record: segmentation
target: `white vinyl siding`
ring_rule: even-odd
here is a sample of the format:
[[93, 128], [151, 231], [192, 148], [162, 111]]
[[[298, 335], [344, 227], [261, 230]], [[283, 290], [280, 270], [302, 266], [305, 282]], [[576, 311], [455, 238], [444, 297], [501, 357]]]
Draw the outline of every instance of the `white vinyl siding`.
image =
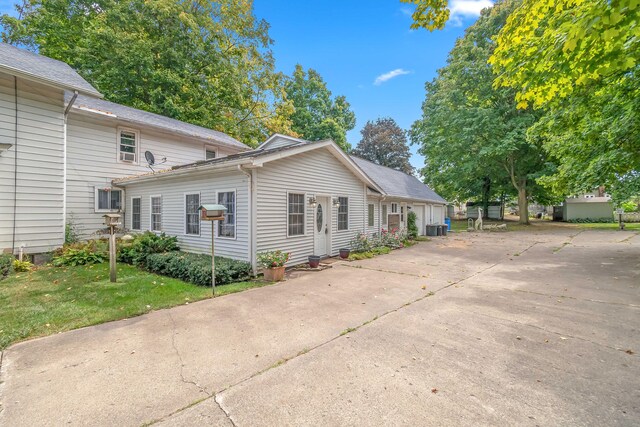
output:
[[[307, 261], [307, 256], [314, 254], [315, 208], [308, 203], [308, 198], [314, 195], [321, 197], [329, 197], [328, 215], [329, 225], [327, 236], [330, 242], [331, 255], [336, 255], [340, 248], [347, 247], [357, 231], [363, 231], [366, 218], [364, 200], [366, 194], [363, 182], [340, 162], [337, 158], [325, 149], [318, 149], [309, 152], [267, 163], [262, 167], [255, 170], [257, 177], [257, 213], [256, 218], [257, 252], [280, 249], [291, 253], [289, 265]], [[291, 193], [305, 194], [304, 209], [305, 213], [304, 226], [305, 234], [294, 238], [288, 237], [288, 196]], [[331, 202], [337, 196], [349, 197], [349, 230], [338, 231], [337, 209]]]
[[226, 207], [227, 209], [224, 215], [224, 219], [217, 222], [218, 226], [217, 235], [221, 238], [236, 239], [236, 192], [235, 191], [225, 191], [217, 193], [217, 203]]
[[137, 163], [138, 159], [138, 151], [139, 131], [128, 129], [118, 129], [118, 160], [122, 162], [133, 163]]
[[[200, 221], [200, 235], [185, 234], [185, 194], [200, 193], [200, 205], [217, 203], [218, 197], [216, 193], [235, 188], [235, 239], [226, 238], [215, 236], [215, 249], [216, 255], [249, 261], [248, 234], [248, 184], [246, 175], [237, 171], [212, 173], [179, 178], [154, 180], [142, 183], [127, 185], [126, 190], [128, 197], [142, 197], [142, 230], [150, 230], [150, 208], [149, 204], [150, 196], [162, 194], [162, 231], [169, 235], [177, 236], [180, 249], [191, 252], [210, 254], [211, 250], [211, 229], [213, 221]], [[131, 222], [131, 211], [126, 209], [127, 223]]]
[[141, 197], [135, 197], [131, 199], [131, 229], [137, 231], [141, 230], [141, 224], [142, 220], [141, 215]]
[[[92, 233], [103, 227], [102, 214], [95, 212], [93, 191], [95, 187], [101, 188], [110, 187], [113, 179], [150, 172], [143, 155], [138, 163], [127, 163], [118, 161], [118, 132], [120, 123], [117, 119], [71, 109], [68, 120], [67, 161], [67, 214], [71, 215], [78, 228], [82, 238], [93, 238]], [[181, 135], [174, 135], [140, 127], [138, 152], [151, 151], [157, 159], [166, 157], [167, 161], [154, 169], [161, 170], [179, 164], [202, 161], [204, 154], [203, 141]], [[144, 214], [142, 229], [149, 229], [148, 221], [149, 217], [148, 208], [149, 199], [147, 194], [142, 200]], [[238, 152], [238, 150], [217, 145], [217, 156], [221, 157]], [[180, 216], [184, 216], [184, 190], [180, 196]], [[130, 215], [127, 211], [126, 227], [130, 227]], [[165, 195], [160, 187], [155, 193]], [[177, 233], [184, 234], [184, 225]], [[134, 195], [127, 192], [127, 198]], [[185, 191], [193, 190], [187, 187]], [[184, 224], [182, 218], [180, 224]]]
[[151, 212], [150, 227], [151, 231], [162, 231], [162, 196], [151, 196], [150, 201]]
[[305, 234], [305, 193], [288, 193], [288, 215], [287, 236], [297, 236]]
[[190, 235], [200, 235], [200, 220], [199, 213], [198, 209], [200, 205], [200, 193], [195, 193], [191, 194], [185, 194], [185, 234]]
[[[13, 76], [0, 72], [0, 143], [12, 144], [10, 148], [0, 154], [0, 250], [11, 249], [15, 224], [15, 249], [23, 246], [26, 253], [38, 253], [52, 250], [62, 245], [64, 241], [64, 128], [63, 114], [64, 108], [63, 91], [17, 78], [17, 111]], [[93, 186], [87, 197], [93, 212]], [[17, 188], [14, 180], [17, 151]]]

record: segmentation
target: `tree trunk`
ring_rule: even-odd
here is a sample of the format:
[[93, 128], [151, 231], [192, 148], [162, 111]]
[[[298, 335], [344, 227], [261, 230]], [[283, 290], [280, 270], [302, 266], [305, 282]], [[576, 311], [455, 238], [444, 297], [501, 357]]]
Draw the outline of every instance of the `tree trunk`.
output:
[[518, 202], [520, 219], [518, 223], [527, 225], [529, 224], [528, 211], [527, 191], [525, 185], [523, 185], [518, 188]]
[[489, 201], [491, 185], [491, 179], [488, 177], [484, 177], [483, 186], [483, 197], [482, 201], [483, 215], [483, 219], [488, 219], [488, 215]]

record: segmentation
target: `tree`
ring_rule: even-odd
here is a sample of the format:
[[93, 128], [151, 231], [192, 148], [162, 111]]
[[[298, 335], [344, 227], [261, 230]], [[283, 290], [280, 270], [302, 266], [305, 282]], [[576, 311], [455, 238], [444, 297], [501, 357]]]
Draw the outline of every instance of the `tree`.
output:
[[491, 37], [496, 35], [505, 23], [508, 15], [521, 3], [516, 0], [507, 0], [483, 11], [477, 22], [466, 30], [464, 37], [458, 40], [449, 55], [446, 66], [438, 71], [438, 76], [431, 82], [426, 84], [427, 95], [423, 105], [423, 117], [412, 125], [411, 140], [421, 146], [419, 152], [426, 157], [423, 173], [427, 182], [446, 195], [450, 194], [462, 197], [469, 194], [468, 190], [500, 191], [508, 190], [507, 183], [511, 185], [511, 191], [517, 194], [521, 223], [528, 223], [528, 200], [532, 195], [538, 197], [544, 196], [535, 180], [548, 168], [548, 162], [540, 144], [527, 138], [526, 132], [536, 121], [539, 114], [530, 110], [517, 110], [514, 98], [514, 91], [506, 88], [493, 88], [494, 74], [487, 61], [496, 46]]
[[267, 23], [254, 17], [251, 3], [243, 0], [224, 0], [220, 2], [159, 0], [25, 0], [17, 6], [18, 18], [5, 15], [0, 18], [3, 29], [2, 41], [27, 47], [42, 54], [68, 63], [99, 90], [109, 100], [222, 131], [250, 144], [256, 143], [272, 132], [290, 132], [290, 122], [287, 118], [292, 111], [292, 105], [286, 101], [282, 87], [283, 76], [275, 72]]
[[308, 140], [332, 139], [344, 150], [348, 151], [350, 147], [346, 138], [346, 132], [355, 127], [355, 115], [350, 109], [350, 105], [344, 96], [337, 96], [333, 98], [324, 81], [317, 71], [310, 69], [306, 73], [301, 65], [297, 64], [293, 74], [285, 83], [286, 98], [291, 101], [294, 111], [291, 117], [293, 131]]
[[362, 138], [352, 153], [357, 156], [383, 166], [389, 167], [410, 174], [414, 173], [414, 169], [409, 161], [411, 154], [407, 142], [407, 136], [405, 131], [399, 127], [393, 118], [379, 118], [374, 122], [368, 121], [361, 131]]

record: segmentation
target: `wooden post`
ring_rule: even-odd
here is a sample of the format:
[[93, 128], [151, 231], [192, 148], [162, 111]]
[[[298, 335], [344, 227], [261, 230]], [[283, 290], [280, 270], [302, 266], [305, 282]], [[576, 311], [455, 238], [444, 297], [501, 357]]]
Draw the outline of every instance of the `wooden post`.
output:
[[114, 226], [110, 226], [109, 254], [110, 274], [110, 282], [115, 283], [116, 281], [116, 242]]
[[212, 221], [211, 222], [212, 230], [211, 234], [212, 238], [211, 240], [212, 246], [211, 250], [212, 262], [212, 295], [215, 296], [215, 264], [214, 247], [215, 227], [216, 221], [214, 220]]

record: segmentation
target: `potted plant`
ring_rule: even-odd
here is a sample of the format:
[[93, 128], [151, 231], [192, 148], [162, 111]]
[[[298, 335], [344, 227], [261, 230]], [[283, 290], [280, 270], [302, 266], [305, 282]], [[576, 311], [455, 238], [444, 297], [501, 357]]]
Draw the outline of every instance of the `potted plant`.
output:
[[350, 249], [346, 248], [341, 248], [343, 249], [339, 249], [339, 254], [341, 259], [346, 259], [349, 257], [350, 253]]
[[309, 264], [310, 268], [318, 268], [320, 263], [320, 256], [312, 255], [308, 257], [309, 261]]
[[275, 251], [270, 251], [259, 253], [257, 256], [258, 262], [263, 268], [264, 280], [275, 282], [283, 280], [285, 271], [285, 263], [289, 260], [290, 254], [289, 252], [282, 252], [280, 249]]

